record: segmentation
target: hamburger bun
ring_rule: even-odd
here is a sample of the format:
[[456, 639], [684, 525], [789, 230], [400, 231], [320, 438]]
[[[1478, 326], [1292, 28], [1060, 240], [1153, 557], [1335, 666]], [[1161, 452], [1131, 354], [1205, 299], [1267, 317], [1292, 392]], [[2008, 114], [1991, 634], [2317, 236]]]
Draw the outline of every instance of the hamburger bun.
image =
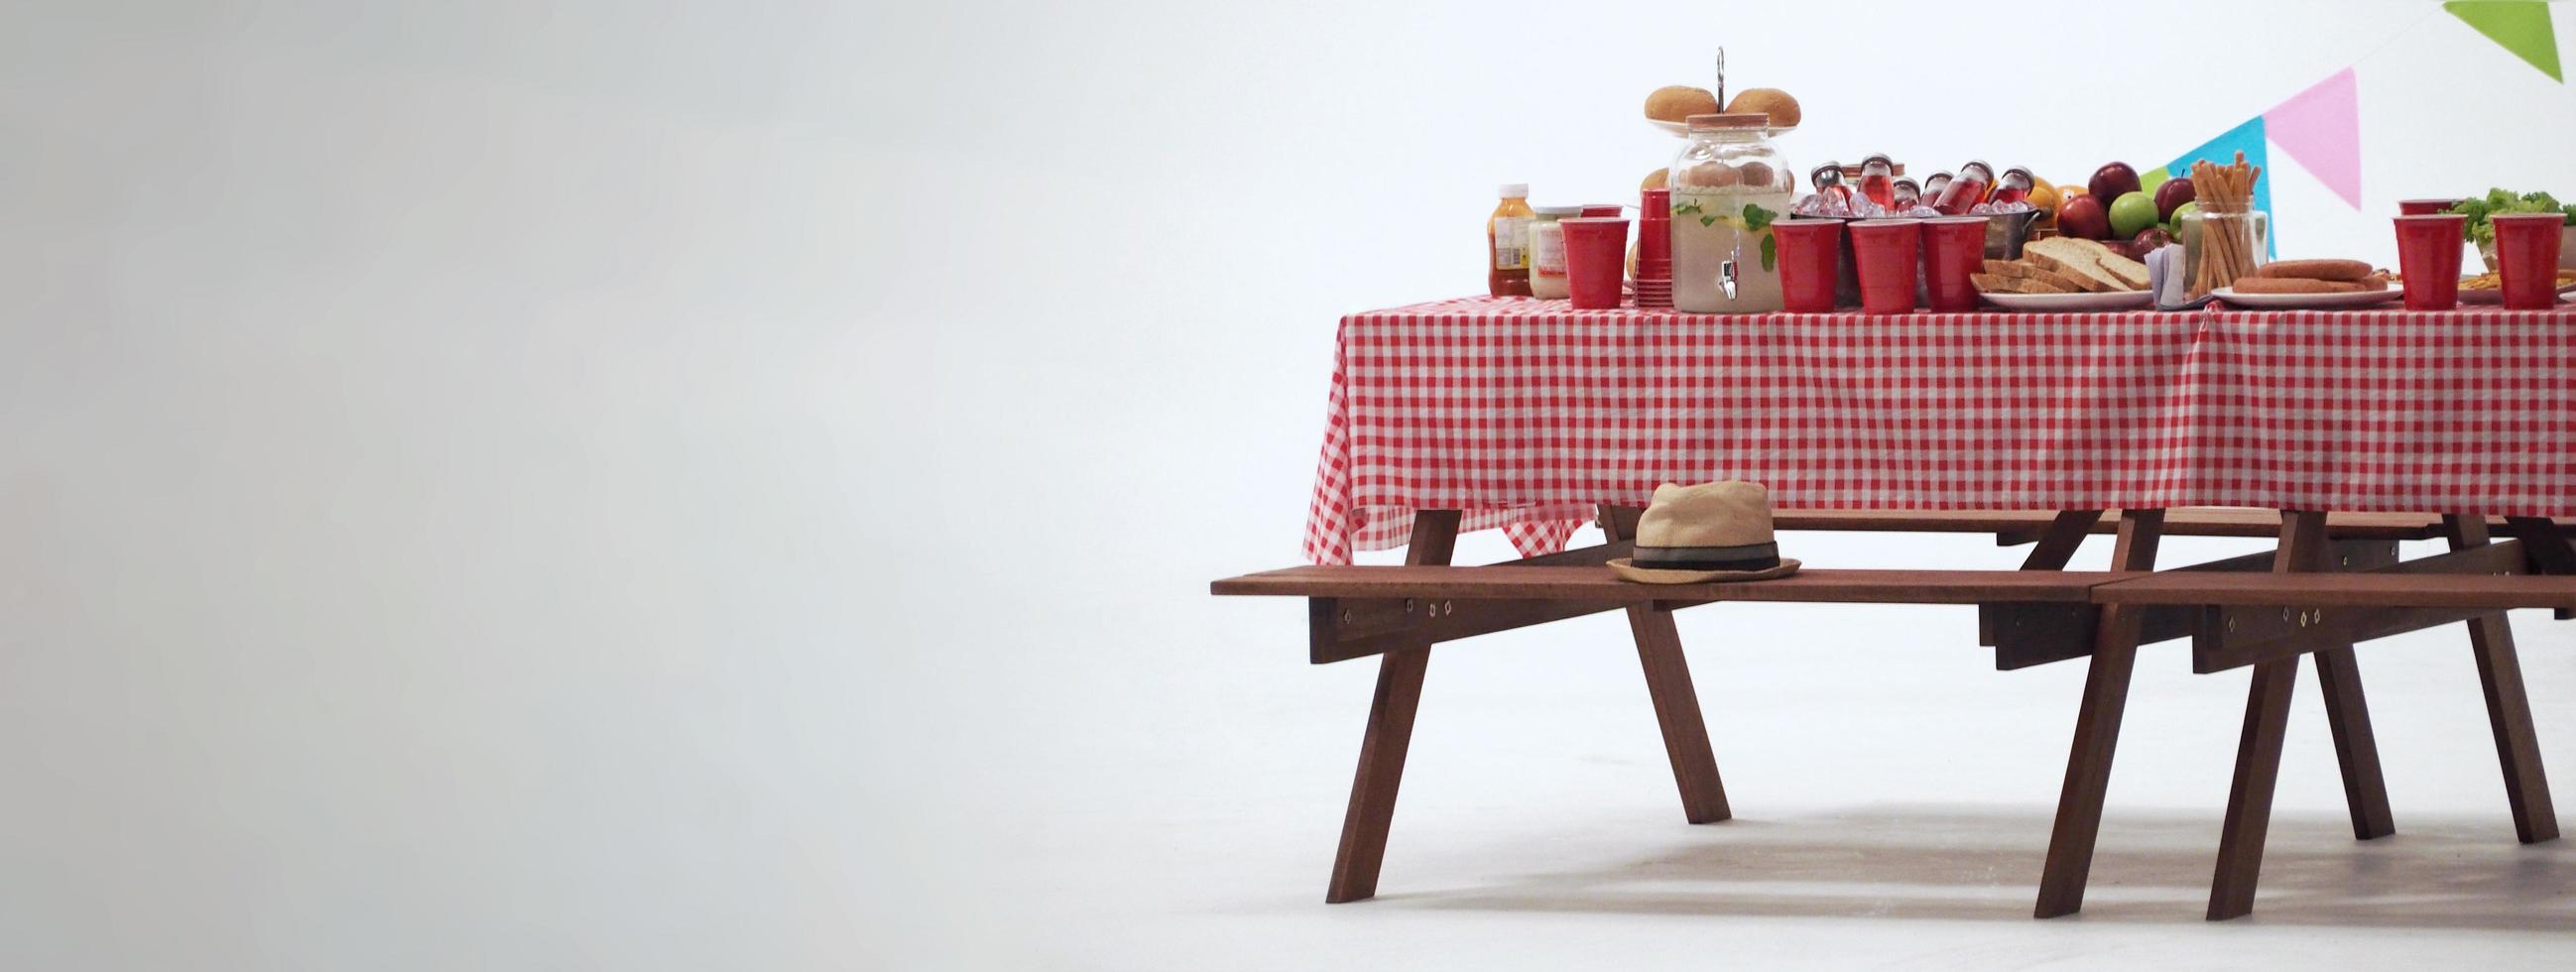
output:
[[1751, 88], [1738, 93], [1724, 110], [1728, 113], [1762, 113], [1767, 115], [1773, 128], [1795, 127], [1800, 123], [1802, 116], [1799, 102], [1783, 90], [1766, 88]]
[[1685, 122], [1690, 114], [1716, 114], [1719, 109], [1714, 94], [1704, 89], [1686, 86], [1666, 86], [1651, 93], [1645, 101], [1644, 112], [1649, 119], [1678, 123]]

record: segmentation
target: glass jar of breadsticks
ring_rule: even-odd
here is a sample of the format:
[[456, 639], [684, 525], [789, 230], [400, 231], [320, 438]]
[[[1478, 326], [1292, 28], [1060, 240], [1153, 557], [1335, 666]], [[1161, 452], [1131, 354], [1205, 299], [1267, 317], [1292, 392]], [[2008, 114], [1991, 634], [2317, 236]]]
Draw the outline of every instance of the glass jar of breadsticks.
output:
[[2268, 214], [2252, 206], [2254, 184], [2261, 174], [2260, 167], [2247, 165], [2240, 151], [2232, 164], [2220, 165], [2203, 160], [2192, 163], [2194, 211], [2183, 215], [2179, 227], [2184, 247], [2185, 299], [2195, 299], [2253, 273], [2269, 261]]

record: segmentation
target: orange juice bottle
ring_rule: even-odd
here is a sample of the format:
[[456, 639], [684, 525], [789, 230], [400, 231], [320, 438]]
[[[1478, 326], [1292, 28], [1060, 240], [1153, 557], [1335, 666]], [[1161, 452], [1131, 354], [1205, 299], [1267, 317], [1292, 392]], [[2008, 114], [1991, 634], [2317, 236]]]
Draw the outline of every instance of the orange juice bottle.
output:
[[1489, 261], [1489, 293], [1493, 296], [1531, 296], [1529, 230], [1536, 213], [1527, 203], [1528, 188], [1526, 184], [1503, 184], [1499, 190], [1501, 201], [1488, 219]]

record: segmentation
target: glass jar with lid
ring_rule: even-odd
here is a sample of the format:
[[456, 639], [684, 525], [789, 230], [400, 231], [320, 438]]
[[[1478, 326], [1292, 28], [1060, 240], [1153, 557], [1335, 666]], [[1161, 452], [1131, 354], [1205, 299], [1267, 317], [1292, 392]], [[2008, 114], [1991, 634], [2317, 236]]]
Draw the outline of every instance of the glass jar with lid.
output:
[[1692, 115], [1688, 119], [1688, 140], [1669, 168], [1674, 307], [1685, 312], [1742, 314], [1774, 312], [1782, 308], [1775, 247], [1769, 225], [1787, 214], [1796, 186], [1795, 176], [1768, 138], [1768, 115], [1758, 113]]
[[1558, 220], [1584, 215], [1586, 206], [1537, 206], [1529, 228], [1530, 246], [1530, 283], [1533, 296], [1543, 299], [1567, 299], [1570, 295], [1570, 284], [1567, 274], [1563, 229]]

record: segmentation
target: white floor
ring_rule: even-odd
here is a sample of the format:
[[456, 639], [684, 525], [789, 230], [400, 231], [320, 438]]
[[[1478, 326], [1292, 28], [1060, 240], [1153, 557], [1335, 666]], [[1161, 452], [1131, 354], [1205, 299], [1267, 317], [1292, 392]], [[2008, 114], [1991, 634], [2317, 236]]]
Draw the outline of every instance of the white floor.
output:
[[[1436, 650], [1377, 900], [1328, 906], [1321, 899], [1374, 671], [1372, 662], [1303, 665], [1301, 604], [1230, 601], [1188, 608], [1185, 642], [1102, 671], [1074, 662], [1089, 646], [1072, 634], [1054, 690], [1012, 700], [1020, 744], [986, 750], [991, 763], [938, 774], [955, 816], [918, 822], [934, 838], [909, 905], [880, 943], [894, 964], [1124, 969], [1835, 967], [2415, 967], [2427, 963], [2563, 967], [2576, 952], [2576, 845], [2515, 843], [2464, 637], [2452, 628], [2371, 644], [2361, 656], [2400, 832], [2369, 844], [2351, 839], [2311, 669], [2303, 671], [2256, 916], [2215, 926], [2201, 920], [2247, 675], [2192, 676], [2181, 641], [2143, 652], [2086, 910], [2075, 918], [2036, 922], [2029, 915], [2083, 671], [2081, 662], [1999, 674], [1974, 642], [1971, 610], [1728, 605], [1682, 614], [1683, 631], [1736, 820], [1702, 827], [1683, 822], [1623, 624], [1611, 615]], [[2536, 613], [2515, 617], [2544, 746], [2565, 809], [2576, 797], [2576, 720], [2560, 704], [2576, 687], [2576, 630]], [[1961, 540], [1819, 537], [1841, 563], [1960, 549]], [[2174, 541], [2168, 563], [2238, 551], [2240, 544]], [[1477, 537], [1462, 559], [1499, 554]]]

